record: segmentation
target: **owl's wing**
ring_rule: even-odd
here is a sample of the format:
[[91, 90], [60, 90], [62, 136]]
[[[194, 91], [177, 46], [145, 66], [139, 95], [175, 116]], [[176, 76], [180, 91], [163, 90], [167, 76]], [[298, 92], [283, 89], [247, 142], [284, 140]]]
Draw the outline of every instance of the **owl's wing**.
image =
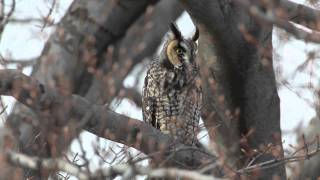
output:
[[151, 81], [150, 76], [146, 76], [143, 89], [143, 101], [142, 105], [143, 115], [143, 119], [146, 123], [150, 124], [154, 127], [158, 127], [156, 125], [156, 98], [153, 96], [152, 95], [151, 90], [152, 92], [152, 88], [148, 87], [148, 83], [151, 83], [148, 81]]
[[155, 108], [156, 105], [155, 98], [149, 97], [148, 98], [144, 98], [143, 113], [143, 118], [146, 123], [150, 124], [154, 127], [158, 127], [156, 125], [157, 122], [156, 121], [155, 111], [156, 113]]
[[189, 88], [187, 95], [191, 99], [192, 103], [194, 106], [195, 119], [199, 120], [201, 115], [202, 97], [202, 93], [201, 82], [200, 77], [198, 73], [198, 68], [196, 67], [194, 67], [194, 71], [192, 75], [191, 74], [190, 82], [187, 83], [191, 86], [187, 87]]

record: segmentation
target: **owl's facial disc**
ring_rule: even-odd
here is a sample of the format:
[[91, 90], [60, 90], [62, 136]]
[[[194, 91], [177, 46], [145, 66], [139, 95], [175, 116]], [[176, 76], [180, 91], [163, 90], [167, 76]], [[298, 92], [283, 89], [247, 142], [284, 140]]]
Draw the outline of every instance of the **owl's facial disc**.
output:
[[177, 48], [179, 48], [179, 44], [178, 40], [174, 40], [169, 43], [166, 51], [168, 59], [172, 65], [176, 68], [180, 68], [182, 65], [182, 60], [180, 56], [182, 55], [180, 54], [179, 56], [178, 51], [181, 53], [183, 51], [179, 51], [182, 50]]

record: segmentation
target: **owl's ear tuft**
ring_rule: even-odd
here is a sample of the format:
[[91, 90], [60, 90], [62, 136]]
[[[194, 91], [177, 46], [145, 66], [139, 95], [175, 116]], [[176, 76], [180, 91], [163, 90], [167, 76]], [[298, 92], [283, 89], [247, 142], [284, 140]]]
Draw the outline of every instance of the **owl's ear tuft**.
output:
[[195, 27], [196, 29], [194, 36], [193, 35], [192, 39], [194, 42], [198, 40], [199, 36], [199, 30], [197, 26]]
[[170, 25], [170, 28], [175, 38], [176, 39], [181, 40], [182, 38], [182, 37], [181, 33], [177, 27], [177, 26], [173, 21]]

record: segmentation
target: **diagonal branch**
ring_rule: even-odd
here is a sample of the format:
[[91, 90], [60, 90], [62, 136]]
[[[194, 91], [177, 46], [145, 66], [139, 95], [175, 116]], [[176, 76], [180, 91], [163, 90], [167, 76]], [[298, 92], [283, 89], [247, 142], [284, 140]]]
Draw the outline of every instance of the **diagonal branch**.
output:
[[288, 19], [293, 22], [307, 27], [318, 31], [320, 30], [320, 11], [316, 9], [300, 4], [287, 0], [281, 0], [279, 5], [281, 9], [285, 10], [288, 16]]
[[[167, 24], [176, 20], [176, 18], [180, 16], [183, 10], [178, 2], [169, 0], [162, 0], [154, 6], [148, 7], [146, 11], [127, 31], [125, 36], [119, 41], [108, 48], [108, 52], [102, 61], [104, 62], [97, 68], [92, 81], [91, 86], [87, 91], [84, 97], [92, 102], [99, 104], [109, 103], [117, 96], [121, 96], [123, 93], [123, 81], [135, 66], [147, 58], [148, 59], [155, 54], [156, 51], [159, 46], [164, 35], [168, 30]], [[109, 20], [118, 17], [110, 13]], [[110, 25], [109, 30], [115, 27]], [[104, 41], [96, 40], [101, 43], [105, 43]], [[106, 88], [109, 86], [113, 86], [115, 88]], [[113, 85], [109, 84], [114, 81]], [[103, 36], [108, 34], [100, 34]], [[104, 80], [108, 78], [108, 81]]]
[[[184, 145], [175, 143], [170, 136], [162, 134], [161, 132], [143, 122], [114, 112], [103, 106], [96, 105], [79, 96], [75, 95], [68, 97], [63, 96], [57, 92], [44, 86], [44, 85], [16, 70], [0, 70], [0, 94], [12, 96], [25, 105], [34, 111], [37, 115], [42, 116], [41, 112], [53, 112], [49, 115], [51, 120], [58, 120], [58, 123], [50, 122], [59, 128], [59, 124], [62, 124], [61, 128], [74, 120], [72, 127], [80, 129], [84, 128], [90, 132], [100, 137], [115, 141], [137, 149], [148, 155], [154, 154], [158, 156], [169, 156], [171, 162], [181, 163], [188, 167], [196, 168], [205, 163], [210, 163], [216, 159], [199, 148], [188, 148]], [[50, 130], [56, 128], [50, 126]]]
[[101, 57], [108, 46], [118, 39], [124, 36], [127, 30], [141, 15], [149, 5], [152, 5], [158, 2], [158, 0], [147, 0], [139, 1], [139, 3], [128, 0], [120, 0], [116, 1], [112, 10], [109, 14], [108, 17], [96, 34], [95, 37], [97, 41], [97, 54]]
[[316, 43], [320, 43], [320, 33], [318, 32], [307, 32], [307, 31], [297, 27], [293, 24], [288, 21], [288, 20], [284, 19], [278, 15], [273, 12], [264, 13], [263, 11], [259, 9], [256, 5], [252, 4], [247, 0], [235, 0], [236, 3], [241, 6], [253, 17], [259, 22], [264, 24], [271, 25], [273, 24], [280, 28], [281, 28], [285, 30], [293, 35], [298, 39], [302, 39], [308, 41], [314, 42]]

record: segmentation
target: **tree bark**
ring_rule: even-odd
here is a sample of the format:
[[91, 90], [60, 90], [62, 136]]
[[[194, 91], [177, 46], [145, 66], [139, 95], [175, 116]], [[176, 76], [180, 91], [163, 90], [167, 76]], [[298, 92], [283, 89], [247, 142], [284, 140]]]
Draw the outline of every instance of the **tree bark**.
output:
[[[256, 159], [255, 163], [261, 162], [275, 158], [283, 157], [283, 153], [281, 140], [280, 119], [280, 108], [272, 62], [272, 26], [262, 26], [246, 13], [244, 9], [235, 5], [228, 1], [186, 1], [182, 0], [182, 2], [200, 29], [201, 34], [199, 51], [202, 76], [205, 100], [204, 102], [205, 124], [211, 135], [212, 140], [223, 146], [226, 151], [223, 155], [225, 159], [233, 161], [237, 159], [241, 159], [236, 163], [238, 167], [245, 166], [250, 160], [256, 156], [256, 152], [265, 152], [269, 144], [272, 144], [272, 150]], [[259, 179], [271, 179], [277, 175], [281, 179], [286, 179], [284, 166], [279, 167], [272, 168], [259, 172], [255, 172]]]
[[[153, 21], [159, 24], [167, 24], [177, 18], [182, 11], [176, 2], [167, 0], [163, 1], [151, 12], [142, 17], [135, 24], [134, 20], [139, 18], [148, 6], [153, 4], [157, 1], [145, 1], [133, 4], [139, 9], [130, 8], [132, 14], [127, 14], [126, 10], [121, 8], [126, 8], [131, 1], [121, 1], [120, 4], [113, 4], [113, 1], [88, 1], [78, 0], [73, 2], [67, 13], [57, 26], [56, 32], [52, 35], [46, 44], [42, 53], [33, 69], [31, 76], [52, 88], [56, 88], [66, 96], [70, 95], [74, 93], [88, 97], [91, 102], [96, 102], [103, 104], [110, 101], [115, 97], [110, 95], [117, 95], [122, 87], [122, 82], [125, 77], [130, 71], [134, 65], [139, 63], [146, 57], [151, 56], [160, 43], [162, 37], [167, 30], [166, 26], [155, 25], [150, 27], [140, 26], [144, 23]], [[37, 142], [39, 135], [39, 119], [35, 114], [22, 104], [16, 103], [12, 112], [7, 120], [7, 124], [15, 133], [19, 141], [19, 145], [22, 152], [31, 155], [38, 155], [41, 157], [48, 157], [48, 148]], [[96, 54], [106, 52], [100, 48], [101, 52], [97, 52], [95, 47], [105, 47], [115, 42], [119, 48], [126, 48], [130, 50], [137, 44], [132, 43], [140, 41], [140, 36], [133, 36], [138, 32], [143, 32], [147, 27], [150, 32], [143, 40], [145, 47], [142, 51], [129, 51], [129, 53], [115, 58], [101, 57], [98, 60]], [[114, 88], [108, 88], [110, 84], [98, 85], [101, 81], [101, 70], [105, 73], [102, 77], [115, 75], [116, 90], [114, 94], [106, 93], [101, 93]], [[120, 21], [115, 24], [118, 26], [108, 26], [109, 23], [116, 22], [118, 13], [122, 13]], [[114, 67], [120, 65], [125, 67], [120, 74]], [[94, 41], [94, 36], [98, 37], [103, 36], [104, 41]], [[30, 176], [40, 177], [40, 175], [27, 172], [25, 175]], [[128, 32], [128, 35], [120, 42], [119, 40]], [[128, 29], [133, 23], [134, 25], [130, 31]], [[159, 14], [166, 14], [160, 18]], [[111, 32], [121, 33], [115, 35]], [[104, 31], [108, 29], [109, 34]], [[134, 61], [130, 63], [133, 58]], [[107, 94], [111, 96], [104, 96]]]

